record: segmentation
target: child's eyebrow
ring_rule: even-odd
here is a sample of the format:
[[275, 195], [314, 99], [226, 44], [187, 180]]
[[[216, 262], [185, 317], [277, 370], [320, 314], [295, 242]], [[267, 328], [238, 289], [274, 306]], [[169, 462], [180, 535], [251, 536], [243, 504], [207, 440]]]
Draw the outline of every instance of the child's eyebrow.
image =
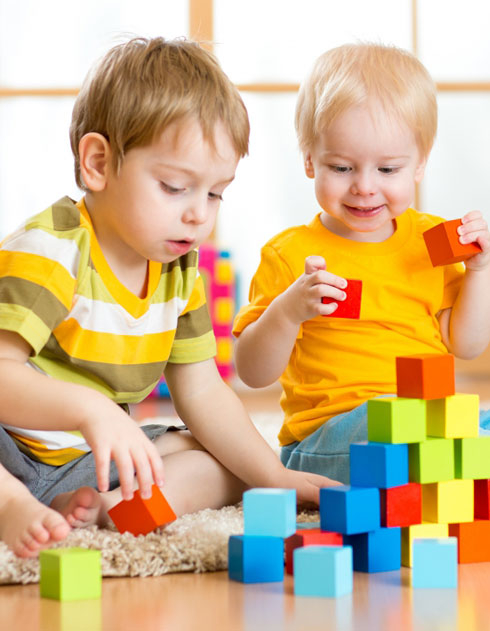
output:
[[[179, 166], [174, 164], [170, 164], [165, 162], [157, 162], [156, 165], [159, 168], [164, 168], [175, 172], [181, 174], [185, 174], [189, 176], [194, 177], [200, 173], [193, 169], [187, 168], [183, 166]], [[216, 183], [216, 185], [227, 185], [231, 183], [235, 179], [235, 175], [233, 173], [230, 177]]]

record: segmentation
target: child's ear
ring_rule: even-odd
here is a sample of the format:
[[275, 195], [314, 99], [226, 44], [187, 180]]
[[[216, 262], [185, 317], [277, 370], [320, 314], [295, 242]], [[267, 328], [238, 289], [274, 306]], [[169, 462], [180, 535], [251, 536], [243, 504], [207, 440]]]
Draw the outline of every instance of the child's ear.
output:
[[108, 172], [111, 167], [112, 154], [110, 145], [107, 139], [101, 134], [94, 132], [90, 132], [82, 137], [79, 144], [80, 168], [80, 172], [83, 182], [90, 191], [97, 192], [104, 190], [107, 182]]
[[310, 178], [314, 179], [315, 175], [314, 168], [311, 157], [311, 154], [312, 153], [308, 152], [304, 154], [304, 164], [305, 172], [308, 178]]
[[415, 181], [418, 185], [421, 182], [424, 176], [427, 162], [427, 157], [423, 158], [421, 162], [417, 165], [415, 173]]

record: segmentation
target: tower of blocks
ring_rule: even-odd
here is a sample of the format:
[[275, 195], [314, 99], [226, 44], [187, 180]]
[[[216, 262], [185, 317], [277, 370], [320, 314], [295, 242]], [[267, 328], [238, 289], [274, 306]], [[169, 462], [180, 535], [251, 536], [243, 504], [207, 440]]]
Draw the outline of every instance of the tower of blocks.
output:
[[320, 527], [302, 528], [295, 524], [295, 491], [271, 489], [254, 489], [244, 494], [244, 535], [229, 538], [229, 574], [232, 579], [244, 582], [278, 581], [283, 579], [283, 554], [287, 572], [294, 575], [295, 594], [335, 597], [352, 591], [352, 570], [371, 573], [398, 570], [402, 565], [412, 568], [412, 587], [457, 587], [457, 564], [490, 561], [490, 437], [479, 435], [479, 401], [477, 395], [455, 393], [454, 356], [426, 354], [396, 358], [397, 394], [368, 401], [368, 441], [352, 444], [350, 450], [350, 484], [323, 488], [320, 492]]
[[[232, 328], [236, 307], [236, 275], [230, 251], [219, 249], [208, 243], [200, 246], [199, 251], [199, 270], [204, 282], [207, 302], [217, 346], [217, 354], [215, 358], [218, 370], [223, 379], [229, 381], [233, 375], [233, 343]], [[170, 392], [163, 377], [152, 392], [150, 396], [168, 397]]]

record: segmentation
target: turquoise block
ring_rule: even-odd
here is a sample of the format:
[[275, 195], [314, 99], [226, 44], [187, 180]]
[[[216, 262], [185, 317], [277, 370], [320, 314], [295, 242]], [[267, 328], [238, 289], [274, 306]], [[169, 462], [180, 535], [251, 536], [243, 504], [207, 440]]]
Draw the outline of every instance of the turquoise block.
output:
[[228, 554], [229, 560], [228, 567], [229, 579], [245, 583], [277, 582], [284, 580], [284, 540], [279, 537], [244, 535], [238, 535], [229, 537]]
[[458, 583], [457, 544], [457, 537], [445, 537], [438, 539], [414, 539], [412, 546], [412, 559], [413, 563], [412, 572], [412, 586], [422, 588], [456, 588]]
[[286, 538], [295, 533], [296, 529], [296, 491], [292, 489], [254, 488], [243, 493], [244, 535], [262, 535]]
[[352, 592], [353, 582], [352, 548], [348, 546], [308, 546], [295, 549], [293, 553], [294, 573], [294, 593], [298, 596], [338, 597]]

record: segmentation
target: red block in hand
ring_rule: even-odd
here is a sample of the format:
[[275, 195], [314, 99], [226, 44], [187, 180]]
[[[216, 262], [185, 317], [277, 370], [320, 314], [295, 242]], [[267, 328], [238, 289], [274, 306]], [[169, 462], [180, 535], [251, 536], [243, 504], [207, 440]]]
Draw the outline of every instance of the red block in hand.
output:
[[286, 567], [286, 572], [293, 575], [293, 552], [295, 548], [314, 545], [322, 545], [343, 546], [343, 538], [342, 534], [320, 530], [318, 527], [314, 529], [304, 529], [297, 530], [295, 534], [285, 539]]
[[336, 301], [335, 299], [328, 297], [322, 297], [322, 304], [329, 304], [335, 301], [338, 305], [337, 309], [331, 314], [324, 317], [334, 317], [359, 319], [360, 315], [362, 286], [362, 280], [346, 279], [348, 284], [345, 289], [346, 297], [344, 301]]
[[140, 491], [136, 490], [131, 500], [123, 500], [107, 512], [121, 534], [127, 531], [136, 536], [140, 534], [144, 535], [163, 525], [175, 520], [176, 516], [158, 486], [152, 484], [152, 496], [148, 499], [141, 498]]
[[424, 232], [423, 235], [430, 258], [433, 266], [447, 265], [453, 263], [463, 261], [480, 252], [482, 247], [476, 242], [465, 244], [459, 243], [459, 235], [457, 230], [461, 223], [460, 219], [454, 220], [443, 222]]
[[381, 526], [386, 527], [405, 527], [422, 522], [422, 497], [421, 484], [412, 482], [405, 485], [401, 486], [384, 489], [380, 489]]

